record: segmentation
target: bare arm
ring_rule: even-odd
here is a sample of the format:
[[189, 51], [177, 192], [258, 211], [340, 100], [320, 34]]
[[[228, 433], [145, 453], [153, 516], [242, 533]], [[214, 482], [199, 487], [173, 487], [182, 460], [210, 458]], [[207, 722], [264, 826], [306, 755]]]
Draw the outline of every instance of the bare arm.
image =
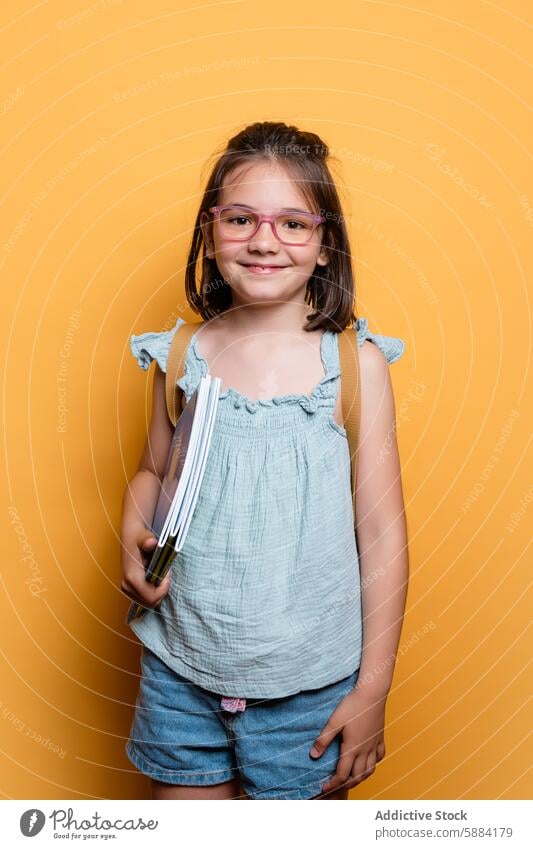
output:
[[361, 421], [356, 480], [356, 500], [357, 535], [360, 560], [363, 624], [363, 649], [359, 673], [354, 688], [337, 706], [309, 753], [319, 758], [340, 731], [342, 740], [341, 751], [334, 776], [323, 785], [322, 792], [328, 794], [344, 789], [339, 798], [346, 798], [346, 791], [368, 778], [385, 755], [384, 725], [386, 700], [390, 689], [405, 606], [408, 575], [407, 539], [398, 452], [395, 433], [395, 409], [387, 362], [381, 351], [371, 342], [365, 340], [360, 351], [361, 395]]
[[360, 349], [361, 403], [360, 447], [358, 453], [356, 499], [357, 533], [361, 573], [363, 626], [363, 651], [359, 676], [360, 686], [371, 698], [386, 698], [391, 685], [405, 607], [408, 578], [408, 549], [399, 457], [396, 436], [394, 399], [387, 362], [383, 354], [373, 343], [365, 341]]
[[138, 469], [125, 491], [122, 506], [121, 545], [122, 559], [122, 576], [121, 589], [130, 598], [156, 605], [167, 592], [169, 576], [157, 587], [145, 581], [145, 570], [157, 541], [149, 529], [152, 521], [173, 433], [173, 429], [166, 411], [165, 388], [165, 375], [156, 363], [154, 375], [152, 413], [148, 434]]
[[126, 534], [131, 527], [147, 526], [151, 524], [173, 432], [166, 410], [165, 391], [165, 375], [156, 362], [153, 387], [152, 414], [146, 441], [137, 471], [124, 493], [122, 526]]

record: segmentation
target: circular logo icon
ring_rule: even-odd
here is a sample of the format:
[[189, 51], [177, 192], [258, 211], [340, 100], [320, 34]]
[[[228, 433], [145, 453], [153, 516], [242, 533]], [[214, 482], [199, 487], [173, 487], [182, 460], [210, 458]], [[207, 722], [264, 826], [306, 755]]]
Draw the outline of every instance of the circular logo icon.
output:
[[46, 821], [45, 815], [40, 809], [29, 809], [23, 813], [20, 819], [20, 828], [23, 835], [27, 837], [32, 837], [40, 833]]

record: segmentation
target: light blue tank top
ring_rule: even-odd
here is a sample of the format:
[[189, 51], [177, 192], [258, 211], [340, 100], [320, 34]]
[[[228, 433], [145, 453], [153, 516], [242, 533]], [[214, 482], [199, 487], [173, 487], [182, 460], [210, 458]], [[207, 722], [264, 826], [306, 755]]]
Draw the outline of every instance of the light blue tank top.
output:
[[[150, 610], [130, 624], [134, 634], [172, 669], [196, 684], [223, 696], [246, 698], [275, 698], [325, 686], [348, 676], [359, 667], [362, 651], [360, 576], [350, 484], [350, 456], [346, 432], [333, 418], [339, 385], [340, 366], [337, 333], [327, 330], [321, 338], [321, 354], [325, 373], [310, 395], [294, 394], [252, 401], [231, 387], [220, 394], [208, 460], [197, 503], [184, 545], [172, 562], [169, 590], [157, 610]], [[173, 335], [184, 319], [179, 319], [173, 329], [160, 333], [150, 332], [131, 337], [130, 347], [140, 366], [146, 370], [155, 358], [164, 372]], [[188, 401], [209, 366], [199, 353], [194, 334], [187, 349], [184, 374], [178, 381]], [[360, 317], [354, 327], [360, 347], [366, 338], [378, 346], [391, 364], [405, 351], [402, 339], [369, 333], [366, 319]]]

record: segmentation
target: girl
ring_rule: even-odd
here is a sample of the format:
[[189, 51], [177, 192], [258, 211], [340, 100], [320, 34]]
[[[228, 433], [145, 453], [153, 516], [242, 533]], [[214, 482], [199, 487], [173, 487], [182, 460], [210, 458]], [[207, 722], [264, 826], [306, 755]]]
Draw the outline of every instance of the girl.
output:
[[[394, 402], [387, 365], [402, 356], [403, 341], [369, 332], [366, 320], [353, 315], [354, 290], [349, 243], [337, 191], [326, 162], [329, 150], [318, 136], [281, 123], [254, 123], [232, 138], [212, 170], [196, 221], [185, 279], [188, 304], [203, 318], [187, 349], [184, 371], [178, 382], [188, 402], [203, 375], [210, 373], [222, 381], [209, 459], [187, 538], [160, 587], [144, 581], [144, 568], [157, 541], [149, 530], [173, 430], [165, 407], [165, 371], [169, 346], [182, 318], [171, 331], [133, 336], [130, 347], [144, 370], [155, 359], [152, 420], [140, 465], [124, 496], [122, 532], [122, 592], [150, 609], [130, 625], [142, 643], [141, 682], [126, 753], [133, 764], [152, 779], [152, 798], [346, 799], [348, 791], [373, 773], [384, 754], [384, 716], [403, 616], [407, 579], [407, 544], [395, 427]], [[350, 452], [341, 413], [338, 332], [352, 326], [359, 344], [361, 397], [360, 448], [357, 455], [356, 540], [350, 478]], [[197, 266], [201, 251], [200, 290], [196, 290]]]

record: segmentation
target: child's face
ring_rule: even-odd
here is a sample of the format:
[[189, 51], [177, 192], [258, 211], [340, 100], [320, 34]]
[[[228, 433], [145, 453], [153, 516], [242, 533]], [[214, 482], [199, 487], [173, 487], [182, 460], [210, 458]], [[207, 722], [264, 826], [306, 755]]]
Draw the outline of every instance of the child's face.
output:
[[[221, 237], [216, 222], [203, 227], [207, 257], [215, 259], [220, 273], [232, 288], [233, 305], [262, 301], [305, 302], [306, 285], [316, 265], [327, 265], [327, 254], [321, 246], [323, 227], [319, 226], [314, 232], [310, 242], [304, 245], [289, 245], [281, 243], [275, 236], [270, 223], [262, 222], [256, 234], [246, 241], [228, 241]], [[264, 214], [270, 214], [282, 208], [287, 208], [316, 213], [304, 198], [297, 185], [282, 167], [264, 162], [240, 168], [229, 174], [219, 194], [217, 205], [245, 204]], [[282, 267], [268, 273], [252, 271], [249, 267], [255, 263]]]

